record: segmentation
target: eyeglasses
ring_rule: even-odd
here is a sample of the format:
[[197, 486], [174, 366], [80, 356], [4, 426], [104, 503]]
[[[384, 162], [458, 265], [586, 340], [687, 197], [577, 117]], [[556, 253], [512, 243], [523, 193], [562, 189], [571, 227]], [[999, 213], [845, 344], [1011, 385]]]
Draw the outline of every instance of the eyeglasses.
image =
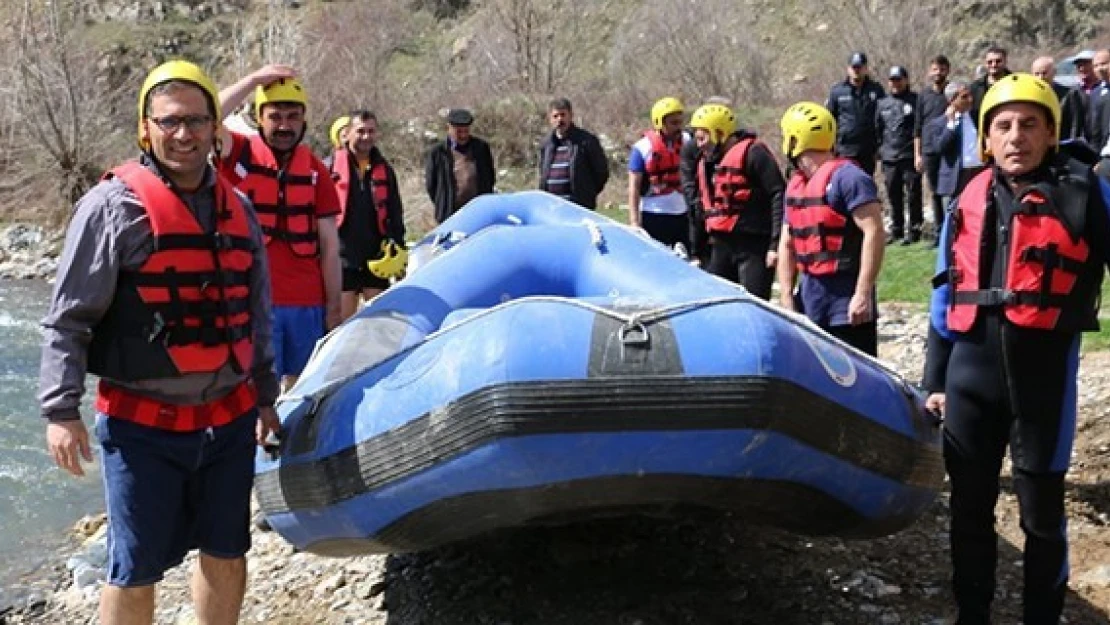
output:
[[209, 127], [213, 119], [211, 115], [199, 115], [177, 116], [172, 115], [159, 117], [148, 117], [159, 129], [168, 134], [174, 133], [181, 128], [182, 124], [186, 126], [190, 132], [197, 133]]

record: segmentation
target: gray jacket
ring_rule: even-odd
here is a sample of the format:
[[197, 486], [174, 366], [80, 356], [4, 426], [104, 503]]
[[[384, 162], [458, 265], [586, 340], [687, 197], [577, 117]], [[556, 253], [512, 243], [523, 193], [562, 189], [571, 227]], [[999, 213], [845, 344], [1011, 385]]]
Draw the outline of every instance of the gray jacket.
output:
[[[40, 374], [40, 403], [42, 416], [50, 420], [73, 420], [81, 418], [78, 409], [85, 388], [88, 348], [95, 328], [112, 303], [121, 270], [138, 270], [154, 250], [149, 218], [137, 199], [118, 178], [102, 181], [79, 200], [67, 232], [49, 312], [42, 322], [44, 333]], [[271, 336], [269, 271], [261, 231], [253, 210], [247, 210], [252, 239], [258, 243], [253, 253], [254, 263], [249, 278], [250, 300], [254, 353], [251, 372], [238, 374], [229, 363], [216, 372], [133, 382], [112, 381], [113, 385], [164, 403], [181, 405], [204, 403], [226, 395], [250, 375], [258, 394], [258, 406], [273, 406], [280, 389], [273, 368], [274, 356]], [[204, 184], [196, 193], [180, 195], [206, 230], [211, 230], [214, 222], [214, 198], [215, 172], [210, 169]], [[250, 201], [240, 197], [247, 207]]]

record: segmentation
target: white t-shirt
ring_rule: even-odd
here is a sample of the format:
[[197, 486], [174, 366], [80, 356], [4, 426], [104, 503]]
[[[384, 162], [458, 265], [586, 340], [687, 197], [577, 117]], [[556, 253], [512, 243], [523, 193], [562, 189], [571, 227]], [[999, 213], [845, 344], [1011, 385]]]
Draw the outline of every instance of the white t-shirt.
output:
[[[640, 211], [644, 213], [679, 215], [687, 213], [687, 208], [684, 197], [680, 190], [663, 195], [641, 196]], [[651, 140], [646, 135], [633, 144], [629, 162], [629, 173], [639, 173], [646, 176], [646, 164], [652, 153]], [[683, 145], [691, 140], [690, 134], [684, 132], [682, 136]]]

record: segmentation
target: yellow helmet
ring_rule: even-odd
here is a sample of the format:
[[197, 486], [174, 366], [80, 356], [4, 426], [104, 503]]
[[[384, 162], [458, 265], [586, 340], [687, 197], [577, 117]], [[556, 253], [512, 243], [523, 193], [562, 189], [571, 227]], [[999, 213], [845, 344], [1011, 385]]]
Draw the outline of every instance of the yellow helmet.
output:
[[336, 119], [331, 126], [329, 132], [329, 137], [333, 147], [338, 147], [341, 145], [340, 132], [350, 125], [350, 117], [345, 115]]
[[834, 147], [837, 129], [836, 122], [832, 115], [825, 107], [813, 102], [799, 102], [788, 108], [780, 121], [783, 141], [782, 151], [787, 158], [792, 159], [808, 150], [829, 151]]
[[677, 98], [668, 96], [656, 101], [651, 110], [651, 119], [653, 126], [656, 130], [663, 130], [663, 121], [666, 116], [676, 113], [684, 113], [684, 104]]
[[991, 156], [987, 143], [988, 117], [995, 108], [1007, 103], [1022, 102], [1040, 105], [1047, 110], [1055, 129], [1057, 144], [1059, 140], [1062, 114], [1060, 103], [1051, 86], [1044, 81], [1028, 73], [1012, 73], [996, 81], [985, 94], [981, 103], [979, 119], [979, 145], [980, 157], [984, 162]]
[[715, 143], [732, 134], [736, 127], [736, 119], [732, 110], [727, 106], [720, 104], [705, 104], [698, 108], [692, 116], [690, 124], [692, 128], [708, 130], [711, 134], [711, 140]]
[[384, 240], [380, 246], [384, 256], [380, 259], [368, 261], [367, 266], [370, 272], [377, 277], [385, 279], [402, 277], [407, 266], [408, 252], [404, 245], [399, 245], [391, 240]]
[[202, 90], [208, 99], [216, 120], [222, 120], [218, 92], [214, 84], [205, 72], [198, 66], [188, 61], [180, 60], [176, 60], [163, 63], [150, 72], [147, 76], [141, 88], [138, 100], [138, 142], [141, 149], [146, 150], [149, 146], [142, 140], [142, 125], [146, 115], [147, 100], [151, 91], [160, 85], [173, 81], [182, 81], [192, 83]]
[[254, 102], [256, 119], [261, 120], [262, 116], [261, 112], [264, 104], [273, 103], [292, 103], [299, 104], [307, 108], [307, 98], [304, 88], [298, 80], [291, 78], [277, 80], [264, 87], [260, 85], [256, 88]]

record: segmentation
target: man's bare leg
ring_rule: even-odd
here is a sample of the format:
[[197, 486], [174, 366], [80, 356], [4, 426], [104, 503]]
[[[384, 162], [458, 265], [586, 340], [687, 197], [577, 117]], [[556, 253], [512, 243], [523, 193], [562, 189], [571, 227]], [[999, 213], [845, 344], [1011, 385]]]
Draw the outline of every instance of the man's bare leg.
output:
[[106, 585], [101, 591], [99, 610], [100, 621], [102, 625], [150, 625], [153, 621], [155, 598], [155, 584], [145, 586], [125, 587]]
[[199, 625], [233, 625], [237, 623], [241, 609], [246, 585], [246, 557], [230, 559], [216, 557], [201, 553], [192, 577], [192, 591], [196, 614]]

